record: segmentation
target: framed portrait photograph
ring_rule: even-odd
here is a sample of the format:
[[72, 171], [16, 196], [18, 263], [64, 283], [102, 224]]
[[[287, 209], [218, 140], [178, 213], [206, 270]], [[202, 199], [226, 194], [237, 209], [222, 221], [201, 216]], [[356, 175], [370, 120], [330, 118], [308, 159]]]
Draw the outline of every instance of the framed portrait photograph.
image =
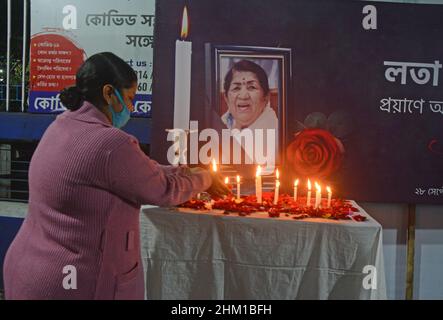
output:
[[[288, 88], [292, 77], [291, 60], [292, 54], [291, 49], [281, 48], [243, 46], [233, 46], [206, 44], [206, 87], [207, 98], [213, 111], [219, 118], [224, 128], [231, 130], [238, 130], [242, 132], [246, 129], [250, 129], [254, 133], [258, 129], [262, 129], [264, 133], [264, 148], [269, 156], [268, 146], [271, 145], [274, 151], [275, 165], [281, 165], [284, 158], [282, 153], [286, 142], [286, 113], [288, 101]], [[274, 129], [275, 137], [274, 143], [266, 145], [266, 133]], [[251, 156], [253, 164], [261, 164], [258, 160]], [[269, 168], [271, 173], [274, 168]]]

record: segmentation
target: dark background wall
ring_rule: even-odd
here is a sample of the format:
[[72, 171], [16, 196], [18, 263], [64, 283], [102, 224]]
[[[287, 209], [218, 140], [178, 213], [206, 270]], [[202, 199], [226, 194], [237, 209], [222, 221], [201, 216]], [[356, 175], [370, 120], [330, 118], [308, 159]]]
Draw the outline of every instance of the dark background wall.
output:
[[[417, 195], [416, 188], [442, 188], [443, 166], [443, 155], [431, 152], [428, 147], [434, 139], [443, 151], [443, 114], [430, 112], [427, 101], [443, 99], [443, 72], [439, 69], [440, 77], [438, 86], [416, 84], [408, 75], [406, 86], [385, 80], [385, 61], [432, 63], [436, 60], [443, 62], [443, 44], [437, 40], [443, 33], [443, 8], [439, 6], [411, 5], [338, 0], [294, 1], [219, 0], [207, 1], [201, 0], [185, 1], [159, 0], [157, 5], [154, 83], [153, 138], [152, 157], [165, 163], [168, 146], [165, 129], [171, 127], [174, 102], [174, 72], [175, 42], [178, 38], [183, 7], [186, 2], [189, 10], [191, 28], [188, 41], [192, 41], [192, 65], [191, 120], [199, 120], [199, 128], [213, 126], [207, 120], [213, 106], [208, 105], [207, 85], [205, 81], [205, 44], [258, 46], [291, 48], [293, 52], [292, 79], [289, 91], [289, 102], [286, 115], [287, 136], [291, 138], [298, 129], [297, 124], [314, 112], [321, 112], [327, 117], [338, 113], [345, 114], [340, 125], [346, 127], [346, 134], [340, 137], [346, 149], [344, 162], [340, 171], [330, 178], [331, 182], [343, 196], [362, 201], [425, 203], [443, 203], [443, 192], [439, 196]], [[422, 113], [392, 114], [380, 110], [381, 99], [389, 98], [426, 100]], [[368, 4], [377, 5], [378, 30], [364, 30], [362, 8]]]

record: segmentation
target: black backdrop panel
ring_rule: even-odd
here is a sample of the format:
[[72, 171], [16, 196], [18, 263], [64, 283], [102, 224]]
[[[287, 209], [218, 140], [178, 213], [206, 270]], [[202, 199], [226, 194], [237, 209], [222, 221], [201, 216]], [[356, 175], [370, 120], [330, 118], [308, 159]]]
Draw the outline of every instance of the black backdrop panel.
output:
[[[344, 197], [362, 201], [422, 203], [443, 203], [443, 109], [435, 103], [443, 100], [443, 73], [440, 67], [433, 69], [430, 66], [443, 63], [443, 6], [384, 3], [355, 1], [231, 0], [195, 0], [189, 1], [157, 0], [154, 60], [153, 114], [153, 129], [152, 158], [165, 163], [167, 150], [171, 143], [167, 142], [165, 129], [173, 127], [175, 42], [179, 37], [183, 6], [187, 4], [190, 20], [190, 34], [188, 40], [192, 42], [191, 120], [199, 120], [199, 129], [211, 126], [212, 107], [207, 93], [205, 44], [290, 48], [292, 52], [292, 79], [288, 93], [288, 106], [286, 110], [287, 145], [309, 115], [317, 111], [336, 120], [332, 133], [341, 140], [345, 148], [344, 159], [339, 171], [328, 179]], [[411, 77], [411, 70], [418, 72], [420, 68], [408, 65], [404, 85], [399, 74], [393, 83], [387, 79], [385, 61], [419, 64], [428, 64], [430, 80], [421, 85]], [[361, 24], [364, 18], [363, 7], [373, 5], [377, 11], [377, 30], [365, 30]], [[402, 103], [410, 107], [396, 112], [393, 106], [399, 109]], [[390, 97], [390, 112], [384, 110]]]

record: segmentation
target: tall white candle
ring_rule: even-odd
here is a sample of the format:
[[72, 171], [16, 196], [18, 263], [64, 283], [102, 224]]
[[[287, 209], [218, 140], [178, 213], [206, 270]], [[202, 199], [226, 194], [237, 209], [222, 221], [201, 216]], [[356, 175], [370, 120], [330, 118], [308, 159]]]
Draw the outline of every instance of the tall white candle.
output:
[[316, 192], [315, 207], [316, 209], [320, 207], [321, 201], [321, 187], [316, 181], [315, 184], [316, 188]]
[[[178, 129], [189, 130], [190, 112], [191, 82], [191, 66], [192, 42], [185, 40], [188, 34], [188, 16], [187, 9], [185, 6], [183, 13], [181, 35], [181, 39], [176, 41], [175, 62], [175, 76], [174, 99], [174, 129]], [[176, 144], [177, 147], [183, 150], [176, 150], [176, 156], [178, 153], [179, 160], [178, 158], [179, 163], [186, 164], [187, 148], [187, 136], [182, 134], [180, 130], [176, 130], [174, 142], [179, 140], [177, 139], [186, 139], [185, 143]]]
[[327, 187], [328, 199], [327, 206], [328, 208], [331, 207], [332, 192], [330, 187], [328, 185]]
[[237, 200], [240, 200], [240, 177], [238, 174], [236, 178], [237, 184]]
[[311, 183], [309, 179], [308, 178], [308, 183], [307, 187], [308, 185], [307, 201], [307, 206], [309, 207], [311, 204]]
[[294, 182], [294, 193], [293, 197], [294, 201], [297, 201], [297, 193], [298, 189], [299, 179], [296, 179]]
[[256, 174], [256, 178], [255, 182], [256, 186], [256, 193], [257, 203], [262, 203], [262, 185], [261, 170], [261, 166], [258, 166], [257, 169]]

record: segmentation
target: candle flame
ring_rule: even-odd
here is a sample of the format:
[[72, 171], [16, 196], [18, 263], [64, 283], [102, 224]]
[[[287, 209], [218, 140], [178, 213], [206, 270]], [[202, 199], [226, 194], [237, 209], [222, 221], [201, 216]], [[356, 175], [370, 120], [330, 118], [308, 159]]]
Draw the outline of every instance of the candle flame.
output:
[[182, 22], [181, 31], [181, 39], [183, 40], [187, 38], [189, 29], [189, 23], [187, 7], [185, 6], [183, 10]]
[[328, 193], [332, 193], [331, 189], [328, 185], [326, 188]]
[[260, 164], [257, 168], [256, 175], [256, 177], [259, 177], [261, 174], [261, 167]]
[[309, 192], [311, 189], [311, 183], [309, 178], [308, 180], [308, 184], [307, 184]]
[[279, 180], [279, 171], [280, 170], [276, 169], [276, 179]]
[[280, 182], [278, 179], [276, 182], [276, 187], [278, 188], [280, 186]]
[[321, 189], [321, 186], [316, 182], [315, 181], [315, 186], [318, 192], [319, 191], [320, 193]]
[[240, 183], [240, 177], [238, 174], [236, 178], [237, 183]]
[[212, 168], [214, 172], [217, 172], [217, 165], [215, 159], [212, 159]]
[[294, 186], [298, 186], [299, 182], [299, 179], [296, 179], [294, 182]]
[[229, 177], [226, 177], [225, 180], [225, 184], [229, 184]]

